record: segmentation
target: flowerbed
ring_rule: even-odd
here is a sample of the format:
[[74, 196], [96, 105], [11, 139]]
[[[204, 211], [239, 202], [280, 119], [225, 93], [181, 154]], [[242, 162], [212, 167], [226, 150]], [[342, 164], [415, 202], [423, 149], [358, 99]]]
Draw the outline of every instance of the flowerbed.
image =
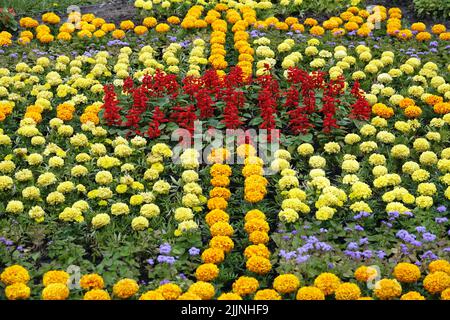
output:
[[[297, 19], [292, 11], [273, 9], [269, 1], [244, 5], [233, 2], [196, 4], [136, 1], [137, 10], [144, 17], [139, 21], [124, 21], [117, 26], [91, 14], [70, 14], [68, 23], [53, 13], [44, 14], [41, 24], [32, 17], [22, 18], [18, 34], [1, 33], [0, 104], [0, 263], [1, 299], [139, 299], [144, 300], [253, 299], [344, 300], [367, 299], [450, 299], [449, 227], [448, 208], [450, 201], [450, 92], [449, 35], [444, 25], [429, 26], [404, 20], [400, 9], [377, 6], [366, 11], [357, 0], [337, 17]], [[231, 144], [221, 139], [232, 135]]]

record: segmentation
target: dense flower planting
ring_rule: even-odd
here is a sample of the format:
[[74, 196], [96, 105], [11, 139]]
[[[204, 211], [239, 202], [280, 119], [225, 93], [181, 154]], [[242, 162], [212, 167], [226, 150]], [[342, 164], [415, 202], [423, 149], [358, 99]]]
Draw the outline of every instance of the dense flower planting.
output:
[[[71, 13], [66, 18], [49, 11], [40, 17], [23, 17], [18, 33], [0, 32], [0, 299], [89, 300], [131, 299], [142, 300], [372, 300], [450, 300], [450, 90], [449, 33], [443, 24], [428, 25], [403, 19], [400, 8], [366, 7], [362, 1], [341, 1], [336, 15], [323, 14], [323, 19], [298, 18], [312, 3], [305, 0], [281, 1], [276, 6], [269, 1], [204, 1], [194, 4], [183, 1], [135, 1], [138, 18], [115, 24], [92, 14]], [[238, 134], [235, 143], [210, 146], [210, 142], [228, 130]], [[279, 146], [268, 160], [258, 150], [259, 143]], [[199, 131], [207, 138], [195, 145]], [[266, 132], [257, 139], [248, 132]]]

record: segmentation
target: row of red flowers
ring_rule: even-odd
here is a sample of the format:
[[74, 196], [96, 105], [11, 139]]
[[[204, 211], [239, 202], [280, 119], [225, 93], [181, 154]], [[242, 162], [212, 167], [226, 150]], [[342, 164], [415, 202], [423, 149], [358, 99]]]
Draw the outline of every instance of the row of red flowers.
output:
[[158, 70], [154, 75], [146, 75], [138, 85], [132, 78], [126, 79], [122, 88], [116, 88], [112, 85], [104, 85], [105, 94], [103, 112], [103, 117], [107, 124], [127, 130], [127, 134], [135, 134], [144, 135], [150, 138], [156, 138], [178, 128], [182, 128], [193, 132], [195, 120], [203, 120], [208, 127], [214, 127], [220, 129], [244, 129], [255, 128], [271, 130], [279, 129], [286, 134], [307, 134], [312, 128], [328, 133], [339, 126], [338, 119], [358, 119], [365, 120], [369, 118], [371, 109], [363, 95], [358, 82], [354, 82], [350, 89], [346, 88], [345, 79], [341, 77], [335, 80], [330, 80], [327, 73], [319, 72], [309, 73], [297, 68], [289, 69], [288, 80], [281, 80], [271, 75], [266, 75], [253, 79], [245, 77], [239, 67], [233, 67], [227, 75], [221, 77], [213, 70], [208, 70], [200, 78], [188, 77], [180, 80], [174, 75], [164, 73]]

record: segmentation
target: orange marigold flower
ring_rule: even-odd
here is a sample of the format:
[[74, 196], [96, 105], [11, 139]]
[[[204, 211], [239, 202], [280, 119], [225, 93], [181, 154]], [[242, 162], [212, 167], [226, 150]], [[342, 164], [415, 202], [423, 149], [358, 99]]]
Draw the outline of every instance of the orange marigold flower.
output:
[[259, 288], [259, 284], [258, 280], [252, 277], [242, 276], [235, 280], [235, 281], [232, 286], [233, 292], [234, 292], [241, 296], [249, 295], [253, 293]]
[[322, 291], [325, 295], [329, 295], [334, 293], [335, 291], [339, 286], [341, 282], [339, 278], [335, 275], [331, 273], [321, 273], [314, 281], [314, 285]]

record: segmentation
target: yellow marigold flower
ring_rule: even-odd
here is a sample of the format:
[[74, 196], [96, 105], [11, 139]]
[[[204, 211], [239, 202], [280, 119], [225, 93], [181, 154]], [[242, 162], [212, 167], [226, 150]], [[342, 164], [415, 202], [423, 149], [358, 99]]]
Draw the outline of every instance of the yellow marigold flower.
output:
[[450, 262], [449, 262], [445, 260], [433, 260], [428, 266], [428, 270], [432, 273], [439, 271], [445, 272], [446, 273], [450, 275]]
[[282, 300], [282, 298], [280, 294], [276, 291], [272, 289], [264, 289], [256, 292], [254, 297], [253, 300]]
[[446, 29], [445, 25], [441, 24], [434, 24], [432, 28], [432, 32], [435, 34], [440, 34], [446, 31]]
[[100, 275], [96, 274], [86, 274], [81, 277], [80, 282], [80, 286], [85, 290], [99, 289], [103, 289], [104, 287], [104, 281], [102, 277]]
[[272, 269], [271, 261], [266, 258], [258, 256], [252, 256], [247, 260], [246, 264], [246, 268], [250, 271], [261, 275], [266, 274]]
[[155, 28], [156, 32], [160, 33], [164, 33], [169, 31], [170, 30], [170, 26], [168, 24], [162, 23], [158, 23], [160, 24], [157, 24]]
[[42, 299], [45, 300], [66, 300], [69, 296], [70, 292], [69, 289], [66, 284], [58, 283], [52, 283], [45, 287], [42, 292]]
[[194, 283], [189, 287], [188, 292], [195, 294], [201, 298], [203, 300], [209, 300], [213, 298], [215, 294], [215, 289], [213, 285], [207, 282], [199, 281], [195, 283]]
[[140, 296], [139, 300], [165, 300], [163, 295], [159, 292], [155, 290], [151, 290], [144, 293]]
[[409, 263], [398, 263], [394, 269], [393, 274], [396, 279], [401, 282], [406, 283], [411, 283], [415, 282], [419, 280], [421, 276], [421, 273], [419, 267], [413, 264]]
[[405, 115], [409, 118], [411, 119], [420, 117], [422, 113], [422, 109], [420, 107], [416, 106], [410, 106], [405, 109]]
[[224, 176], [228, 177], [231, 176], [232, 172], [231, 168], [229, 165], [223, 164], [213, 164], [210, 170], [210, 172], [211, 176], [215, 177], [220, 176]]
[[139, 288], [139, 286], [136, 281], [132, 279], [127, 278], [125, 279], [119, 280], [113, 287], [113, 294], [121, 299], [127, 299], [133, 296], [138, 292]]
[[148, 17], [143, 20], [143, 25], [147, 27], [147, 28], [151, 28], [157, 25], [157, 19], [153, 17]]
[[224, 211], [220, 209], [215, 209], [213, 210], [212, 210], [207, 214], [205, 218], [206, 222], [210, 227], [216, 223], [219, 222], [228, 222], [229, 220], [229, 215]]
[[410, 292], [403, 294], [400, 298], [400, 300], [426, 300], [424, 296], [422, 296], [419, 292], [415, 291], [410, 291]]
[[377, 275], [377, 271], [376, 269], [371, 267], [362, 266], [358, 268], [357, 268], [354, 273], [354, 276], [356, 280], [362, 282], [366, 282], [370, 280], [370, 279], [374, 279]]
[[331, 273], [321, 273], [314, 281], [314, 283], [315, 287], [319, 288], [325, 295], [329, 295], [334, 293], [335, 291], [339, 286], [341, 282], [339, 278], [335, 275]]
[[198, 281], [202, 281], [209, 282], [215, 279], [219, 274], [219, 269], [216, 264], [210, 263], [206, 263], [201, 265], [196, 269], [196, 273], [195, 274]]
[[311, 286], [307, 286], [299, 289], [297, 293], [296, 298], [298, 300], [325, 300], [325, 296], [324, 294], [319, 288]]
[[5, 289], [5, 295], [8, 300], [22, 300], [27, 299], [31, 296], [30, 295], [31, 290], [26, 284], [19, 282], [7, 286]]
[[402, 288], [400, 284], [397, 280], [387, 279], [383, 279], [378, 281], [375, 283], [375, 288], [374, 293], [376, 297], [382, 300], [388, 300], [399, 297], [400, 296], [402, 292]]
[[125, 20], [127, 21], [122, 21], [120, 24], [120, 28], [123, 30], [130, 30], [134, 28], [135, 27], [134, 23], [130, 20]]
[[23, 267], [19, 265], [15, 265], [5, 268], [3, 271], [0, 275], [0, 279], [6, 286], [11, 285], [17, 283], [22, 283], [26, 284], [30, 279], [30, 277], [28, 271]]
[[190, 292], [187, 292], [179, 296], [177, 300], [202, 300], [201, 297], [194, 293]]
[[223, 250], [218, 248], [206, 248], [208, 249], [204, 250], [201, 256], [203, 262], [205, 263], [209, 263], [218, 264], [224, 261], [225, 255]]
[[446, 289], [450, 287], [450, 275], [444, 272], [440, 271], [436, 271], [436, 272], [431, 273], [426, 276], [423, 281], [423, 285], [426, 290], [430, 293], [432, 294], [436, 294], [440, 293]]
[[273, 284], [273, 288], [277, 291], [282, 294], [286, 294], [291, 293], [297, 290], [300, 285], [300, 281], [299, 281], [298, 277], [293, 274], [283, 274], [285, 275], [280, 275], [275, 278]]
[[449, 288], [445, 289], [445, 290], [441, 292], [441, 300], [450, 300], [450, 288]]
[[212, 248], [217, 248], [222, 249], [225, 253], [229, 253], [234, 247], [234, 243], [232, 239], [230, 237], [224, 236], [215, 236], [210, 240], [209, 245]]
[[265, 220], [254, 218], [247, 221], [246, 222], [244, 226], [245, 231], [249, 234], [253, 233], [255, 231], [260, 231], [265, 232], [267, 233], [270, 229], [269, 225], [268, 224]]
[[258, 280], [252, 277], [242, 276], [235, 280], [232, 286], [233, 292], [241, 296], [249, 295], [254, 293], [259, 288], [259, 284]]
[[231, 195], [231, 193], [229, 189], [221, 187], [215, 187], [209, 192], [210, 198], [218, 197], [223, 198], [228, 201]]
[[51, 284], [56, 283], [67, 285], [69, 278], [70, 277], [68, 273], [64, 271], [60, 270], [53, 270], [45, 273], [43, 277], [43, 285], [46, 287]]
[[210, 182], [212, 186], [217, 187], [226, 187], [230, 184], [230, 180], [227, 176], [219, 175], [213, 177]]
[[216, 197], [217, 198], [212, 198], [208, 200], [207, 205], [208, 209], [212, 210], [217, 209], [223, 210], [227, 208], [228, 204], [226, 200], [225, 199]]
[[106, 290], [98, 289], [94, 289], [87, 291], [84, 295], [83, 300], [111, 300], [111, 298], [109, 294]]
[[255, 231], [249, 234], [249, 241], [253, 243], [254, 244], [266, 244], [268, 243], [270, 239], [267, 232], [261, 231]]
[[210, 227], [210, 232], [213, 237], [216, 236], [231, 236], [234, 234], [234, 230], [232, 226], [227, 222], [217, 222]]
[[181, 288], [177, 285], [172, 283], [168, 283], [160, 286], [156, 291], [160, 293], [161, 293], [165, 300], [175, 300], [180, 296], [182, 292]]
[[342, 283], [336, 288], [335, 292], [335, 296], [336, 300], [357, 300], [361, 295], [361, 291], [359, 287], [356, 284], [352, 283]]
[[223, 293], [216, 299], [219, 300], [243, 300], [241, 296], [235, 293], [231, 293], [232, 292], [228, 293]]

